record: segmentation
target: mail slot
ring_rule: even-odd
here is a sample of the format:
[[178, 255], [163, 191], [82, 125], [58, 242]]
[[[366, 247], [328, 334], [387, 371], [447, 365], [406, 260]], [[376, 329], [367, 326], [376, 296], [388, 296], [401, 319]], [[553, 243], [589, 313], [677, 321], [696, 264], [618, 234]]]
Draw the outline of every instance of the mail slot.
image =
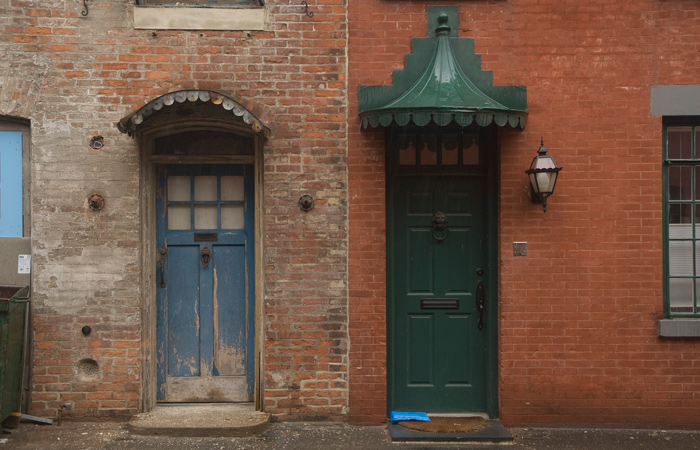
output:
[[459, 309], [459, 299], [453, 298], [424, 298], [420, 300], [420, 309]]
[[194, 242], [217, 242], [218, 240], [218, 233], [195, 233], [194, 236]]

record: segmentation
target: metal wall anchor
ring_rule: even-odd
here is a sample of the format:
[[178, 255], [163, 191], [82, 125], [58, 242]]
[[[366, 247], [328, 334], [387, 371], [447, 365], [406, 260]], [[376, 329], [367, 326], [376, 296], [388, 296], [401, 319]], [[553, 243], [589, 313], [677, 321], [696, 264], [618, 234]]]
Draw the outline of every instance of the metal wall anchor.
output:
[[304, 195], [299, 198], [298, 204], [301, 210], [307, 212], [314, 208], [315, 202], [312, 196], [308, 195]]
[[105, 204], [104, 198], [100, 195], [98, 194], [94, 194], [88, 198], [88, 205], [91, 210], [96, 211], [100, 211], [104, 208]]
[[81, 15], [85, 17], [88, 16], [89, 12], [88, 6], [87, 4], [87, 0], [83, 0], [84, 11], [81, 12]]
[[305, 6], [305, 13], [307, 17], [313, 17], [314, 15], [314, 13], [313, 12], [309, 12], [309, 7], [308, 3], [304, 0], [300, 3]]
[[90, 147], [95, 150], [98, 150], [104, 147], [104, 138], [101, 136], [93, 136], [91, 139], [90, 143]]

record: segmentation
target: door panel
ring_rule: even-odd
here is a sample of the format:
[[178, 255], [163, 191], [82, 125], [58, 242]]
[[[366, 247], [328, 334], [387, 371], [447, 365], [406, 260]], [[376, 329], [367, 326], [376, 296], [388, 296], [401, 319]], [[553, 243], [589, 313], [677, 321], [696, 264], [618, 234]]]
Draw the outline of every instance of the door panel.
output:
[[[231, 246], [222, 248], [217, 247], [213, 259], [214, 294], [213, 298], [214, 314], [214, 334], [217, 338], [217, 342], [214, 348], [214, 366], [219, 376], [239, 376], [245, 374], [245, 352], [240, 350], [245, 348], [246, 314], [244, 302], [223, 302], [219, 305], [219, 298], [226, 298], [230, 295], [234, 298], [244, 298], [246, 289], [245, 282], [245, 272], [243, 264], [230, 264], [229, 261], [245, 261], [244, 246]], [[219, 332], [228, 328], [233, 332]]]
[[167, 317], [167, 352], [168, 376], [201, 376], [200, 364], [199, 327], [200, 308], [199, 295], [199, 246], [170, 246], [168, 250], [169, 265], [166, 278], [169, 291], [179, 293], [175, 295], [168, 295], [165, 299], [165, 317]]
[[434, 317], [430, 315], [410, 314], [408, 322], [408, 335], [409, 339], [408, 346], [409, 368], [408, 385], [432, 385], [434, 382], [434, 368], [432, 364], [425, 361], [433, 361], [433, 355]]
[[[479, 316], [474, 293], [478, 282], [486, 278], [477, 274], [477, 269], [486, 268], [486, 188], [483, 174], [457, 176], [397, 176], [393, 190], [392, 298], [390, 303], [392, 318], [392, 344], [390, 366], [390, 408], [396, 410], [439, 412], [486, 411], [485, 360], [485, 332], [477, 327]], [[437, 212], [445, 213], [448, 227], [443, 231], [432, 226]]]
[[252, 401], [254, 386], [254, 334], [253, 209], [252, 166], [181, 165], [160, 167], [159, 172], [159, 187], [157, 195], [157, 243], [159, 251], [156, 273], [162, 278], [158, 282], [157, 348], [158, 402], [227, 402]]

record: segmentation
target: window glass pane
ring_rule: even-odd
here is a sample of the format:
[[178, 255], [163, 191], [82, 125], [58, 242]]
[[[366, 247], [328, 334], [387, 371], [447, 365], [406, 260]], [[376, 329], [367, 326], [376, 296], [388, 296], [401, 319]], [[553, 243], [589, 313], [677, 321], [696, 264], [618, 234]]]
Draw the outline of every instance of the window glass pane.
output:
[[693, 241], [669, 241], [669, 276], [693, 276]]
[[421, 140], [420, 161], [420, 165], [437, 165], [437, 135], [424, 135]]
[[168, 230], [187, 230], [191, 228], [191, 224], [190, 205], [168, 205]]
[[669, 127], [667, 130], [667, 149], [668, 159], [691, 159], [692, 157], [691, 151], [692, 129], [691, 127]]
[[221, 205], [221, 215], [222, 229], [244, 229], [244, 205]]
[[195, 229], [218, 229], [218, 209], [216, 205], [195, 205]]
[[682, 204], [671, 204], [669, 210], [669, 225], [671, 223], [669, 235], [670, 238], [692, 238], [692, 230], [691, 225], [683, 226], [677, 224], [692, 224], [692, 204], [688, 203], [684, 203]]
[[680, 312], [693, 313], [693, 286], [694, 278], [670, 278], [669, 283], [669, 287], [670, 307], [673, 312]]
[[244, 176], [221, 176], [221, 201], [244, 201]]
[[446, 134], [442, 136], [442, 165], [458, 165], [458, 159], [459, 135], [455, 134]]
[[400, 135], [398, 139], [399, 157], [399, 165], [416, 165], [416, 157], [415, 136], [404, 135]]
[[195, 201], [217, 201], [217, 176], [195, 176]]
[[168, 201], [190, 201], [190, 176], [169, 176], [167, 180], [168, 195]]
[[669, 200], [691, 200], [692, 191], [691, 188], [691, 182], [692, 166], [674, 166], [668, 168], [669, 172]]
[[201, 130], [199, 131], [191, 131], [160, 137], [155, 139], [155, 145], [154, 154], [159, 155], [254, 155], [254, 139], [249, 136], [243, 136], [233, 133], [208, 130]]
[[25, 189], [22, 178], [23, 155], [22, 150], [22, 131], [0, 131], [0, 236], [9, 237], [23, 237], [23, 189]]
[[463, 165], [479, 165], [479, 145], [478, 136], [464, 135], [463, 138]]

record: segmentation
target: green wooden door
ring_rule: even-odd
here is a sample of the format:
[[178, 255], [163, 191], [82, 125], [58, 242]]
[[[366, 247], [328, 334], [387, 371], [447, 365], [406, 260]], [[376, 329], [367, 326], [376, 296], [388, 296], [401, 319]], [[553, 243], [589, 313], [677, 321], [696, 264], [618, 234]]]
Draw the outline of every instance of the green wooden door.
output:
[[[486, 312], [481, 313], [477, 301], [483, 297], [485, 308], [488, 288], [486, 223], [487, 185], [484, 174], [464, 174], [460, 175], [399, 175], [394, 180], [392, 206], [392, 258], [390, 308], [390, 409], [433, 412], [487, 411], [486, 365], [486, 331], [492, 324], [488, 323]], [[448, 223], [443, 227], [439, 225], [440, 212]]]

